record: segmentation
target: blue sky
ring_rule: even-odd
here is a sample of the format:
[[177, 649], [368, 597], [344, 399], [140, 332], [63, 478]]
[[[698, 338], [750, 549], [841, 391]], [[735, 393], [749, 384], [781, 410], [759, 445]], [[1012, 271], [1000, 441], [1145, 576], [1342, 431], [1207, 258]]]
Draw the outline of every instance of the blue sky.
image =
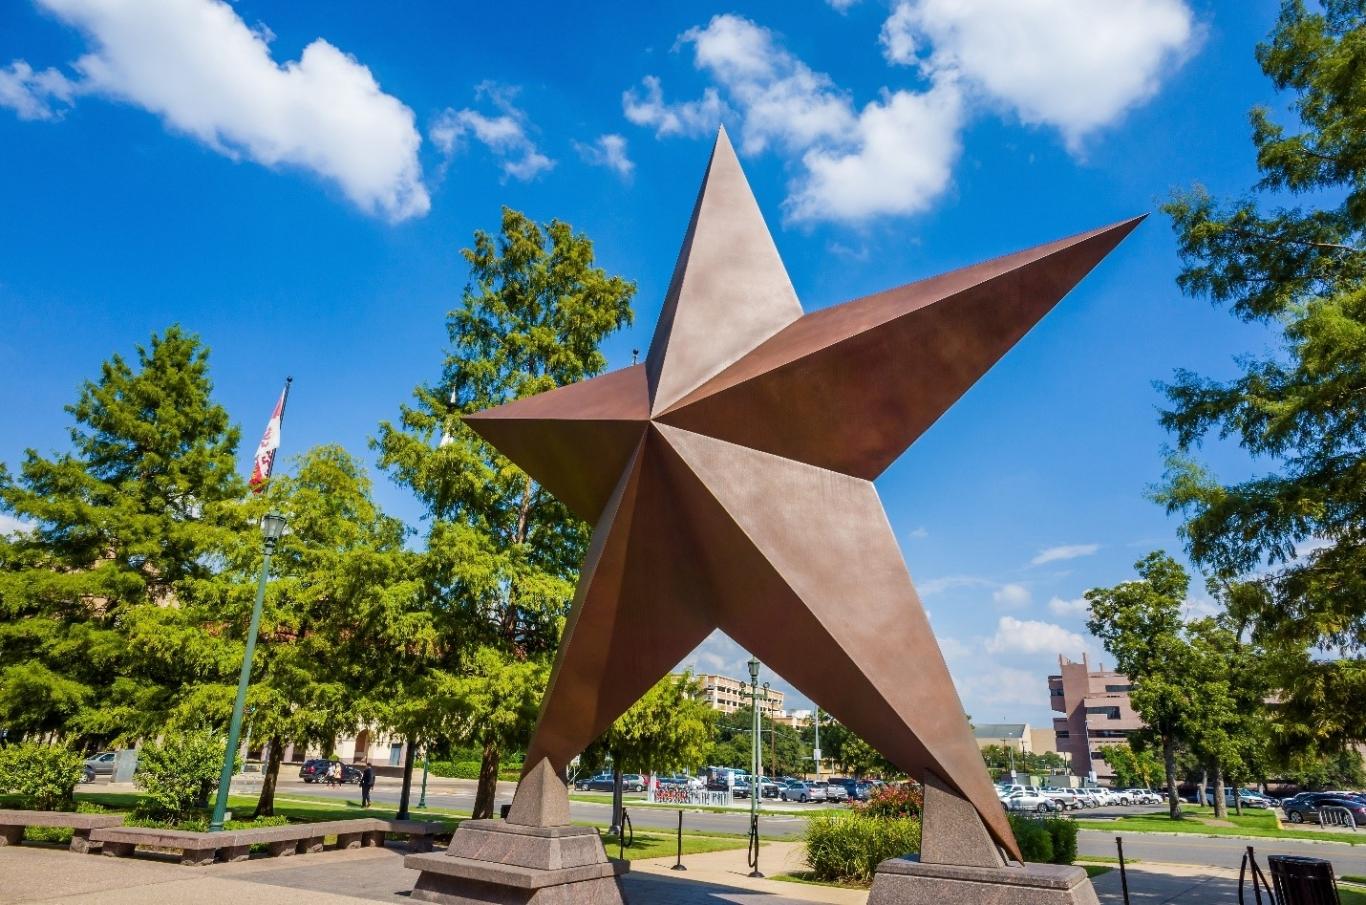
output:
[[[1276, 0], [867, 0], [654, 4], [526, 5], [352, 2], [274, 4], [253, 0], [37, 0], [0, 6], [0, 366], [0, 461], [16, 463], [25, 448], [62, 449], [69, 422], [62, 408], [103, 360], [177, 321], [209, 343], [218, 397], [244, 429], [243, 471], [286, 373], [296, 378], [281, 455], [332, 441], [370, 459], [366, 441], [416, 385], [439, 374], [444, 320], [466, 278], [458, 252], [476, 228], [496, 228], [501, 204], [568, 221], [594, 238], [601, 266], [637, 281], [636, 324], [606, 346], [614, 368], [648, 345], [717, 122], [726, 122], [805, 308], [810, 310], [1154, 209], [1174, 188], [1201, 181], [1217, 193], [1239, 193], [1256, 180], [1245, 111], [1258, 102], [1286, 108], [1257, 70], [1252, 50], [1274, 19]], [[976, 719], [1049, 723], [1045, 678], [1061, 653], [1097, 652], [1075, 603], [1087, 588], [1129, 578], [1133, 561], [1156, 546], [1178, 551], [1174, 522], [1143, 496], [1163, 470], [1156, 381], [1180, 367], [1228, 377], [1236, 354], [1266, 349], [1274, 338], [1178, 293], [1171, 226], [1152, 217], [877, 482], [968, 709]], [[716, 637], [692, 658], [699, 668], [737, 672], [745, 654]], [[416, 523], [415, 503], [380, 475], [377, 492], [388, 510]], [[1222, 475], [1245, 474], [1250, 466], [1235, 450], [1206, 450]]]

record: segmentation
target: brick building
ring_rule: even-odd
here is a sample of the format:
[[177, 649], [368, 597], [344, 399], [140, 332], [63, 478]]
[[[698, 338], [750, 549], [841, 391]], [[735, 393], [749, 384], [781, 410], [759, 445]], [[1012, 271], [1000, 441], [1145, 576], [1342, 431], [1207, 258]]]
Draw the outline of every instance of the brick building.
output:
[[1143, 727], [1143, 722], [1133, 708], [1130, 699], [1131, 682], [1124, 674], [1100, 668], [1092, 672], [1085, 655], [1080, 663], [1059, 656], [1060, 673], [1047, 677], [1052, 710], [1066, 715], [1053, 719], [1058, 752], [1070, 756], [1073, 774], [1105, 783], [1113, 779], [1113, 773], [1103, 759], [1101, 750], [1107, 746], [1126, 743], [1130, 735]]

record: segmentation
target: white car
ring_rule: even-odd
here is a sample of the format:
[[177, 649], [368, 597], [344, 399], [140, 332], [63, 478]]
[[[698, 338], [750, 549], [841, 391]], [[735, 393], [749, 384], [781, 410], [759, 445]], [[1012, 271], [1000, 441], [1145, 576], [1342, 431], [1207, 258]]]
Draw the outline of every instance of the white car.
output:
[[1083, 802], [1084, 806], [1092, 809], [1100, 807], [1104, 803], [1102, 797], [1098, 794], [1096, 789], [1078, 789], [1075, 794]]
[[1059, 806], [1059, 810], [1077, 810], [1086, 807], [1072, 789], [1044, 789], [1043, 794]]
[[1056, 810], [1060, 807], [1053, 800], [1039, 792], [1024, 789], [1008, 793], [1001, 801], [1007, 810], [1016, 811], [1028, 811], [1044, 813]]

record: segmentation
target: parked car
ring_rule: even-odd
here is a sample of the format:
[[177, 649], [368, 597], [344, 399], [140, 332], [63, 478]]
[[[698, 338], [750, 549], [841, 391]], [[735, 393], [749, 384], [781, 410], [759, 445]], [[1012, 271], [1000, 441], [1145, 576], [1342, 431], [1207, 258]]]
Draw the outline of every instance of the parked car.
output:
[[845, 801], [849, 800], [849, 795], [847, 790], [843, 783], [838, 781], [830, 781], [826, 783], [828, 801]]
[[593, 784], [599, 782], [603, 781], [605, 777], [607, 791], [611, 790], [611, 773], [601, 773], [594, 775], [585, 775], [575, 778], [574, 787], [576, 791], [588, 791], [593, 789]]
[[1018, 811], [1031, 811], [1041, 813], [1045, 813], [1056, 810], [1060, 807], [1049, 798], [1038, 791], [1023, 790], [1010, 792], [1003, 800], [1003, 805], [1007, 810]]
[[[302, 764], [299, 771], [299, 777], [306, 783], [325, 782], [329, 767], [334, 762], [326, 759], [309, 759]], [[342, 783], [359, 783], [363, 769], [353, 765], [342, 763]]]
[[1366, 825], [1366, 804], [1356, 799], [1337, 797], [1329, 793], [1303, 793], [1282, 803], [1287, 819], [1290, 823], [1322, 822], [1322, 809], [1328, 807], [1338, 807], [1348, 809], [1358, 826]]
[[1043, 789], [1043, 794], [1058, 805], [1058, 810], [1064, 811], [1081, 809], [1086, 806], [1077, 794], [1072, 789]]
[[645, 781], [643, 775], [636, 773], [627, 773], [622, 775], [623, 791], [629, 793], [633, 792], [638, 793], [645, 791]]
[[82, 770], [83, 770], [81, 782], [84, 783], [93, 783], [97, 777], [93, 767], [88, 764], [83, 764]]
[[1092, 809], [1100, 807], [1103, 803], [1101, 797], [1097, 795], [1095, 789], [1083, 789], [1075, 790], [1075, 794], [1082, 803], [1085, 808]]
[[111, 751], [99, 753], [86, 759], [84, 763], [93, 770], [96, 775], [112, 775], [115, 768], [115, 763], [116, 753]]
[[780, 796], [783, 801], [806, 802], [827, 800], [828, 790], [828, 785], [824, 783], [816, 783], [799, 780], [789, 780], [780, 791]]
[[780, 793], [781, 786], [781, 782], [773, 778], [761, 776], [759, 779], [760, 793], [762, 798], [778, 798]]
[[853, 779], [833, 779], [830, 783], [837, 783], [845, 789], [847, 800], [856, 801], [866, 801], [875, 787], [869, 782]]

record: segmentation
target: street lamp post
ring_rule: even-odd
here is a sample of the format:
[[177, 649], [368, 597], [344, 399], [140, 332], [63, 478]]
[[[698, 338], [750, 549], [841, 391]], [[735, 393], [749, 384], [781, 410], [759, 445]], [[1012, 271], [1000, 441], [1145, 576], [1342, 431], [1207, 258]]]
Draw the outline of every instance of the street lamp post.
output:
[[[759, 708], [759, 694], [761, 687], [758, 681], [760, 664], [757, 658], [751, 657], [748, 663], [750, 678], [749, 687], [753, 714], [752, 763], [750, 786], [751, 819], [750, 838], [750, 865], [752, 869], [749, 876], [755, 878], [763, 878], [758, 865], [759, 856], [758, 821], [759, 799], [762, 793], [762, 787], [759, 778], [762, 767], [762, 751], [761, 720]], [[769, 683], [765, 682], [762, 686], [765, 702], [768, 697]]]
[[427, 808], [426, 798], [428, 775], [429, 758], [426, 746], [424, 746], [423, 769], [420, 796], [417, 806], [420, 810]]
[[262, 614], [264, 595], [268, 579], [271, 558], [286, 526], [286, 519], [279, 514], [271, 513], [263, 517], [261, 523], [264, 553], [263, 562], [247, 637], [245, 650], [218, 789], [209, 830], [214, 833], [223, 829], [237, 745], [241, 731], [247, 690], [249, 685], [254, 650]]

